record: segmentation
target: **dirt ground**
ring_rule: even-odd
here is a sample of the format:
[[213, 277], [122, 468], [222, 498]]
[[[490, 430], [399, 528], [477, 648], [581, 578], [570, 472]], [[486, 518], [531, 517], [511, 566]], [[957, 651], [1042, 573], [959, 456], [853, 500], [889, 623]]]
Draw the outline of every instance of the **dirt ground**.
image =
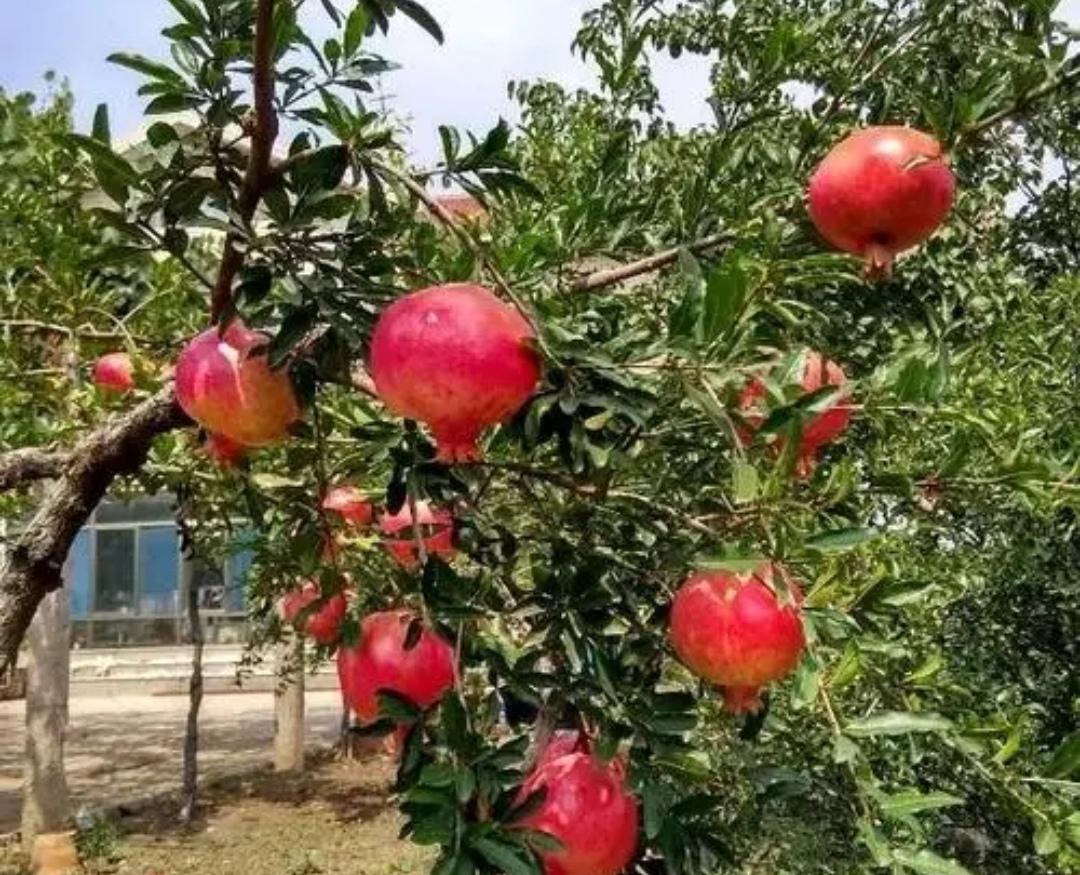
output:
[[[205, 791], [200, 818], [190, 831], [181, 829], [175, 821], [175, 803], [156, 804], [137, 814], [114, 819], [115, 826], [96, 827], [88, 837], [94, 856], [85, 862], [90, 875], [350, 875], [411, 875], [425, 871], [430, 861], [425, 851], [396, 838], [401, 825], [396, 810], [387, 802], [394, 765], [384, 756], [343, 763], [324, 753], [303, 776], [283, 777], [264, 769], [246, 776], [222, 779]], [[0, 847], [0, 875], [24, 875], [25, 870], [13, 846]]]
[[[178, 789], [179, 761], [187, 707], [186, 696], [129, 695], [106, 697], [78, 697], [71, 699], [65, 765], [75, 807], [103, 808]], [[271, 757], [274, 718], [272, 692], [207, 695], [200, 716], [200, 768], [208, 778], [257, 769]], [[0, 835], [19, 829], [24, 756], [24, 702], [0, 702]], [[308, 746], [319, 747], [334, 743], [339, 732], [341, 708], [338, 691], [309, 691], [306, 700], [306, 735]]]

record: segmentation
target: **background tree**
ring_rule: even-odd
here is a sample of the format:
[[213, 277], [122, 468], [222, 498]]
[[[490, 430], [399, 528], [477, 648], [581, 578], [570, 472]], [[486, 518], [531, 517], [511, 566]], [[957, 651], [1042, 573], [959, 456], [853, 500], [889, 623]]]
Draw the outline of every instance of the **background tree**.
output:
[[[214, 322], [237, 314], [271, 331], [270, 362], [290, 368], [310, 407], [293, 440], [213, 477], [186, 438], [163, 440], [140, 475], [150, 487], [192, 476], [215, 504], [252, 521], [258, 555], [249, 601], [257, 618], [300, 579], [318, 577], [325, 597], [358, 582], [346, 644], [356, 641], [358, 616], [406, 604], [437, 626], [461, 655], [462, 682], [423, 718], [398, 700], [385, 701], [385, 719], [411, 725], [397, 782], [409, 836], [439, 848], [438, 873], [536, 871], [544, 840], [514, 827], [529, 743], [559, 724], [585, 727], [602, 757], [621, 749], [644, 811], [640, 871], [1062, 872], [1076, 864], [1075, 605], [1076, 437], [1076, 283], [1067, 234], [1073, 198], [1056, 195], [1074, 173], [1077, 61], [1068, 59], [1073, 38], [1046, 3], [606, 2], [585, 16], [575, 47], [598, 69], [599, 89], [571, 94], [555, 83], [518, 83], [524, 121], [517, 137], [502, 123], [478, 138], [443, 129], [444, 159], [434, 168], [406, 168], [393, 124], [363, 101], [385, 64], [365, 42], [398, 11], [440, 38], [439, 26], [415, 3], [367, 0], [348, 9], [286, 0], [170, 0], [182, 20], [168, 31], [174, 64], [115, 55], [144, 76], [150, 114], [189, 109], [199, 124], [154, 123], [145, 161], [129, 161], [95, 138], [70, 137], [112, 204], [96, 213], [131, 258], [165, 250], [206, 288]], [[376, 313], [406, 289], [463, 279], [484, 281], [540, 324], [545, 383], [513, 423], [489, 438], [483, 464], [444, 467], [421, 429], [385, 414], [361, 368]], [[962, 193], [947, 227], [882, 283], [866, 285], [851, 259], [826, 251], [809, 227], [802, 201], [807, 175], [829, 146], [856, 125], [891, 121], [932, 129], [949, 148]], [[782, 561], [803, 583], [811, 647], [798, 672], [756, 719], [737, 722], [670, 657], [665, 638], [669, 596], [696, 564], [740, 569], [763, 558]], [[182, 424], [167, 387], [75, 447], [48, 456], [62, 477], [10, 554], [0, 580], [0, 645], [10, 654], [76, 530], [114, 475], [138, 468], [153, 436]], [[738, 438], [738, 397], [752, 374], [807, 347], [822, 351], [855, 376], [858, 419], [807, 480], [792, 477], [796, 458], [764, 447], [771, 434], [794, 440], [813, 406], [787, 386], [750, 447]], [[394, 567], [374, 536], [324, 555], [330, 521], [318, 499], [336, 481], [359, 482], [392, 512], [426, 499], [455, 510], [460, 558], [449, 564], [429, 556], [418, 574]], [[653, 51], [711, 55], [714, 126], [683, 132], [667, 124], [649, 66]], [[465, 188], [490, 206], [489, 225], [463, 223], [438, 206], [425, 186], [432, 179]], [[532, 704], [536, 717], [501, 738], [497, 714], [509, 702]], [[215, 273], [191, 238], [206, 227], [226, 235]], [[1017, 659], [1015, 617], [1038, 617], [1038, 639]], [[197, 327], [188, 315], [156, 329], [173, 342]], [[1067, 172], [1044, 189], [1041, 168], [1055, 155]], [[321, 16], [336, 34], [319, 45], [309, 26]], [[1021, 191], [1029, 199], [1018, 222], [1007, 198]], [[282, 126], [294, 137], [278, 156], [272, 150]]]

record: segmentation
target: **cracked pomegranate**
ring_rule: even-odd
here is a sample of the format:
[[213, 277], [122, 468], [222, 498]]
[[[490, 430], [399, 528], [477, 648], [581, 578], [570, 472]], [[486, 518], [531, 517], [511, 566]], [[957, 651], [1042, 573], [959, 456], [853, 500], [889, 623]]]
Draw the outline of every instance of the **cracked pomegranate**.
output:
[[339, 637], [341, 626], [347, 614], [348, 608], [346, 595], [342, 592], [338, 592], [323, 602], [321, 588], [315, 581], [307, 581], [298, 589], [283, 596], [278, 604], [279, 615], [284, 622], [295, 625], [299, 624], [303, 631], [317, 643], [324, 646], [330, 646], [336, 643]]

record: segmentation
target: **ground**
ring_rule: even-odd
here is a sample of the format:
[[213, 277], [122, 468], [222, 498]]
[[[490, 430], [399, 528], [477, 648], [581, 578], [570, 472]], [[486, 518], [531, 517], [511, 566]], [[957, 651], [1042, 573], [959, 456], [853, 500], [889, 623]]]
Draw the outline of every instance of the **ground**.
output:
[[[82, 698], [72, 700], [68, 771], [76, 806], [96, 810], [119, 805], [136, 813], [114, 818], [85, 836], [96, 855], [88, 870], [96, 875], [204, 875], [406, 875], [426, 871], [424, 851], [396, 838], [401, 825], [394, 807], [386, 804], [393, 765], [382, 756], [359, 762], [339, 762], [328, 754], [314, 755], [312, 767], [305, 776], [284, 778], [270, 772], [267, 764], [274, 725], [271, 694], [237, 694], [207, 697], [204, 706], [201, 759], [207, 781], [200, 820], [191, 831], [178, 828], [173, 794], [178, 784], [180, 743], [186, 700], [175, 697]], [[0, 704], [0, 834], [17, 829], [22, 745], [22, 702]], [[307, 726], [309, 744], [324, 751], [336, 736], [341, 709], [338, 692], [308, 693]], [[22, 875], [23, 871], [13, 840], [0, 841], [0, 875]], [[153, 805], [136, 804], [154, 796]]]

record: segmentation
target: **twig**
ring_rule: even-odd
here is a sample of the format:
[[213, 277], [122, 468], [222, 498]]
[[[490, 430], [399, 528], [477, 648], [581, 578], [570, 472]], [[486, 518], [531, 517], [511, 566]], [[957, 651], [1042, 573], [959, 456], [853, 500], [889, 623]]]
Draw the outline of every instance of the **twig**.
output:
[[1051, 78], [1040, 86], [1020, 96], [1009, 106], [968, 126], [961, 131], [959, 140], [962, 140], [997, 124], [1022, 112], [1032, 104], [1063, 89], [1072, 84], [1080, 83], [1080, 56], [1076, 56], [1064, 65], [1060, 74]]
[[670, 248], [630, 263], [594, 272], [578, 278], [570, 286], [571, 291], [580, 292], [590, 292], [616, 285], [639, 276], [658, 271], [676, 262], [681, 251], [686, 250], [693, 253], [701, 253], [734, 241], [733, 235], [721, 232], [682, 246]]
[[57, 334], [68, 337], [79, 337], [89, 339], [111, 340], [125, 338], [125, 334], [121, 332], [102, 331], [90, 328], [72, 328], [62, 325], [35, 320], [13, 319], [9, 320], [0, 320], [0, 328], [24, 329], [33, 332]]
[[[254, 99], [251, 144], [247, 166], [237, 199], [237, 212], [242, 223], [249, 226], [270, 178], [270, 165], [273, 147], [278, 131], [278, 120], [274, 108], [275, 86], [274, 51], [274, 31], [273, 24], [275, 0], [258, 0], [256, 15], [253, 57], [253, 85]], [[242, 248], [242, 233], [232, 229], [226, 237], [225, 246], [211, 298], [211, 320], [216, 322], [229, 308], [232, 302], [232, 283], [245, 258]]]

